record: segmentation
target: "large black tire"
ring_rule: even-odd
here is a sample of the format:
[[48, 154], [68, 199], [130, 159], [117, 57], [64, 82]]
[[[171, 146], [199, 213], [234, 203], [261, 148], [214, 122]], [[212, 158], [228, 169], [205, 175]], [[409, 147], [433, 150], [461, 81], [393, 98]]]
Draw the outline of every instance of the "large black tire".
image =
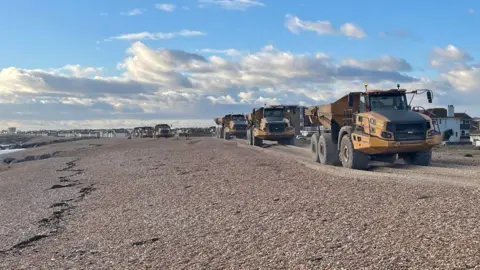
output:
[[[220, 139], [223, 139], [224, 137], [224, 130], [223, 126], [220, 130]], [[185, 137], [187, 137], [186, 134]]]
[[282, 145], [295, 145], [295, 138], [294, 136], [290, 136], [292, 137], [284, 138], [279, 140], [278, 143]]
[[296, 140], [295, 136], [292, 136], [286, 140], [287, 144], [288, 145], [295, 146], [296, 142]]
[[405, 162], [412, 165], [425, 166], [429, 166], [431, 163], [432, 152], [433, 151], [430, 150], [426, 151], [422, 151], [405, 154], [404, 154], [403, 158]]
[[318, 153], [318, 133], [317, 135], [316, 133], [312, 135], [311, 140], [311, 153], [312, 161], [315, 162], [320, 162], [319, 156]]
[[253, 136], [253, 130], [251, 129], [250, 128], [247, 132], [247, 144], [250, 145], [254, 145]]
[[263, 140], [259, 138], [255, 137], [252, 135], [253, 139], [253, 142], [255, 146], [257, 146], [261, 147], [263, 144]]
[[375, 156], [374, 155], [373, 160], [377, 161], [382, 162], [393, 164], [396, 160], [397, 158], [397, 154], [392, 154], [394, 155], [381, 155]]
[[351, 169], [364, 170], [368, 168], [369, 159], [368, 155], [354, 149], [353, 144], [351, 140], [349, 135], [345, 135], [341, 140], [340, 150], [339, 155], [343, 167]]
[[225, 140], [229, 140], [230, 139], [230, 135], [224, 128], [223, 137]]
[[340, 165], [340, 162], [338, 153], [336, 145], [333, 141], [332, 138], [332, 134], [328, 133], [322, 133], [318, 139], [318, 143], [317, 150], [319, 158], [321, 164], [335, 166]]

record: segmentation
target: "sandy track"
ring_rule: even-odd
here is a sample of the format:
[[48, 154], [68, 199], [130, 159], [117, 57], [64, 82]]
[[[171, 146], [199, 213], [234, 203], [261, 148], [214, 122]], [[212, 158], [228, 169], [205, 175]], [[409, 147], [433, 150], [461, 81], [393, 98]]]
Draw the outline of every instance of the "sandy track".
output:
[[[392, 165], [379, 162], [372, 162], [368, 171], [353, 171], [338, 167], [323, 166], [319, 164], [310, 161], [310, 149], [305, 147], [285, 146], [274, 144], [265, 144], [260, 151], [271, 153], [283, 154], [294, 157], [299, 162], [313, 169], [316, 169], [333, 175], [365, 177], [369, 178], [386, 177], [403, 181], [427, 181], [449, 183], [455, 185], [463, 185], [475, 187], [480, 187], [480, 159], [477, 157], [472, 158], [459, 155], [448, 156], [444, 154], [435, 153], [433, 158], [432, 165], [427, 167], [423, 166], [416, 166], [404, 164], [402, 160], [398, 160]], [[247, 146], [241, 139], [236, 141], [242, 148]]]
[[[206, 138], [186, 140], [151, 140], [98, 141], [102, 146], [65, 150], [63, 156], [42, 161], [55, 168], [54, 162], [63, 163], [65, 158], [75, 159], [75, 170], [83, 170], [77, 179], [84, 185], [93, 187], [90, 193], [71, 205], [75, 207], [61, 221], [58, 232], [22, 247], [0, 252], [0, 268], [12, 269], [27, 268], [133, 269], [146, 268], [167, 269], [216, 268], [281, 268], [356, 269], [361, 268], [394, 269], [402, 268], [433, 269], [472, 268], [480, 265], [480, 229], [479, 189], [474, 180], [470, 186], [454, 182], [462, 180], [444, 176], [445, 181], [433, 181], [411, 169], [390, 168], [404, 172], [404, 176], [388, 172], [346, 170], [342, 168], [328, 167], [307, 162], [308, 156], [304, 150], [274, 147], [263, 149], [238, 145], [236, 141], [225, 141]], [[33, 209], [45, 207], [31, 202], [33, 189], [24, 193], [17, 199]], [[37, 161], [30, 164], [14, 164], [11, 169], [0, 172], [0, 178], [33, 164]], [[45, 183], [38, 183], [40, 189], [50, 186], [49, 177], [59, 176], [54, 172], [51, 176], [45, 171]], [[1, 212], [0, 220], [5, 219], [9, 212]], [[79, 189], [72, 187], [76, 197]], [[18, 218], [13, 218], [9, 223], [14, 224]], [[19, 183], [19, 189], [28, 183]]]

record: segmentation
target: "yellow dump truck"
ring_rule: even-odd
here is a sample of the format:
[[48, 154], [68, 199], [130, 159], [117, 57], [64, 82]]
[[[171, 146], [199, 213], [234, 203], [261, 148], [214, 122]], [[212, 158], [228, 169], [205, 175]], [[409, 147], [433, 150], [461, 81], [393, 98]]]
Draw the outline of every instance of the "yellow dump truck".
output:
[[247, 114], [247, 133], [246, 137], [248, 145], [263, 146], [263, 140], [276, 141], [280, 144], [291, 145], [295, 145], [295, 131], [290, 121], [290, 112], [288, 108], [280, 105], [272, 105], [253, 109], [251, 114]]
[[246, 127], [247, 127], [245, 115], [241, 114], [228, 114], [223, 117], [219, 118], [215, 118], [214, 120], [217, 126], [215, 132], [216, 138], [228, 140], [234, 136], [237, 138], [246, 138]]
[[333, 103], [319, 106], [313, 106], [306, 109], [305, 114], [312, 124], [318, 126], [318, 132], [311, 137], [311, 149], [313, 161], [328, 165], [342, 165], [347, 168], [356, 169], [367, 169], [370, 160], [380, 161], [393, 163], [398, 156], [410, 164], [425, 166], [430, 165], [433, 147], [440, 144], [442, 140], [440, 133], [436, 131], [430, 117], [412, 110], [407, 100], [407, 94], [420, 94], [427, 93], [427, 99], [431, 104], [433, 95], [431, 90], [423, 89], [408, 91], [397, 85], [397, 89], [383, 90], [367, 90], [367, 83], [364, 92], [352, 92]]

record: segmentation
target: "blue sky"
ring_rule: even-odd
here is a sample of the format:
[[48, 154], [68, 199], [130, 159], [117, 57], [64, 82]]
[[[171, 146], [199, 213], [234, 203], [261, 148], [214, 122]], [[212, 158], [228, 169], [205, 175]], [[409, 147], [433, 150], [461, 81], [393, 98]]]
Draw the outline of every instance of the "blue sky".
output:
[[[0, 68], [5, 73], [0, 79], [0, 93], [4, 93], [4, 103], [15, 103], [21, 112], [21, 104], [31, 104], [31, 96], [20, 101], [8, 102], [6, 96], [13, 93], [12, 86], [18, 87], [19, 83], [12, 84], [12, 72], [6, 73], [7, 68], [14, 68], [23, 75], [39, 70], [47, 72], [69, 65], [78, 65], [82, 68], [102, 68], [101, 76], [104, 80], [125, 76], [125, 69], [118, 69], [117, 64], [126, 62], [131, 48], [139, 48], [136, 53], [143, 55], [142, 50], [159, 51], [163, 49], [181, 51], [199, 55], [210, 61], [213, 54], [233, 63], [249, 60], [248, 55], [259, 54], [266, 45], [273, 45], [279, 52], [268, 59], [280, 58], [281, 53], [289, 53], [294, 57], [307, 53], [311, 55], [321, 52], [329, 57], [332, 65], [347, 59], [354, 59], [362, 63], [361, 68], [384, 72], [384, 68], [369, 66], [361, 61], [374, 60], [386, 56], [406, 61], [412, 69], [393, 69], [389, 71], [412, 77], [428, 79], [430, 84], [443, 86], [442, 92], [479, 93], [473, 82], [461, 82], [455, 81], [460, 73], [448, 73], [462, 68], [469, 73], [469, 78], [475, 77], [480, 56], [480, 37], [475, 33], [476, 26], [480, 25], [480, 2], [471, 0], [459, 1], [316, 1], [312, 0], [290, 1], [235, 0], [231, 2], [248, 2], [244, 9], [228, 9], [225, 5], [226, 0], [145, 1], [122, 0], [111, 1], [75, 0], [24, 0], [20, 1], [0, 1], [0, 30], [5, 38], [0, 43]], [[239, 92], [251, 93], [252, 83], [235, 82], [233, 77], [228, 84], [216, 85], [220, 90], [213, 92], [196, 85], [188, 88], [198, 89], [195, 93], [197, 100], [214, 100], [212, 112], [229, 95], [234, 100], [228, 103], [246, 106], [248, 102], [240, 102]], [[304, 88], [319, 83], [303, 78], [302, 85], [290, 85], [292, 79], [290, 74], [285, 74], [284, 78], [264, 84], [258, 81], [260, 90], [272, 87], [277, 90], [284, 86]], [[172, 34], [173, 38], [152, 40], [146, 39], [110, 39], [122, 35], [142, 32]], [[128, 78], [139, 83], [159, 83], [136, 75], [150, 60], [140, 63], [133, 63], [126, 69], [129, 74]], [[366, 35], [359, 38], [341, 34], [339, 28], [346, 23], [351, 23]], [[328, 33], [321, 33], [304, 26], [318, 21], [329, 21], [332, 30]], [[157, 93], [194, 93], [174, 85], [165, 86], [163, 77]], [[54, 91], [48, 80], [41, 76], [43, 90], [37, 89], [19, 92], [38, 91], [39, 95], [51, 98]], [[104, 102], [115, 107], [126, 105], [124, 101], [108, 101], [119, 97], [110, 93], [103, 96]], [[234, 56], [219, 53], [207, 53], [201, 49], [227, 50], [232, 48], [242, 53]], [[295, 33], [287, 27], [287, 14], [298, 19]], [[184, 66], [170, 66], [171, 71], [181, 74], [191, 74], [191, 67], [180, 71]], [[435, 48], [446, 50], [448, 45], [454, 45], [455, 53], [439, 53], [432, 57]], [[151, 115], [151, 121], [162, 118], [162, 108], [156, 108]], [[178, 34], [181, 30], [198, 31], [203, 35], [182, 36]], [[253, 93], [255, 98], [277, 98], [262, 91]], [[157, 3], [175, 6], [170, 12], [156, 8]], [[307, 103], [319, 100], [312, 95], [321, 95], [321, 91], [309, 93]], [[443, 58], [442, 67], [432, 65], [433, 57]], [[341, 85], [354, 81], [337, 77], [335, 81]], [[90, 93], [79, 97], [77, 92], [75, 98], [94, 99]], [[86, 79], [93, 80], [94, 73], [82, 74]], [[207, 119], [213, 115], [198, 115], [187, 116]], [[163, 66], [164, 62], [151, 64], [150, 68], [155, 71], [155, 66]], [[391, 77], [385, 77], [385, 82], [396, 84]], [[473, 107], [468, 104], [457, 104], [469, 110]], [[195, 84], [200, 79], [186, 76]], [[31, 86], [22, 79], [22, 85], [27, 89]], [[79, 103], [92, 107], [92, 101]], [[134, 17], [126, 14], [138, 9]], [[63, 94], [68, 93], [68, 89], [60, 89]], [[294, 97], [294, 101], [305, 101], [298, 97]], [[133, 119], [144, 116], [128, 115]], [[140, 41], [143, 47], [134, 47]], [[448, 62], [454, 63], [456, 67], [450, 67]], [[53, 106], [46, 111], [55, 111]], [[321, 87], [329, 88], [332, 84]]]

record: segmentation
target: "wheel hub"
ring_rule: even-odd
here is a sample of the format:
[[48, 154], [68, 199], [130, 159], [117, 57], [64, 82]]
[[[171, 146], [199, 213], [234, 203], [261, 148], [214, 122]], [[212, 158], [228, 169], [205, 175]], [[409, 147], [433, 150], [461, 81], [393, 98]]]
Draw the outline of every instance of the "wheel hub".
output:
[[343, 155], [345, 163], [346, 162], [349, 160], [349, 153], [348, 148], [346, 145], [343, 150]]

